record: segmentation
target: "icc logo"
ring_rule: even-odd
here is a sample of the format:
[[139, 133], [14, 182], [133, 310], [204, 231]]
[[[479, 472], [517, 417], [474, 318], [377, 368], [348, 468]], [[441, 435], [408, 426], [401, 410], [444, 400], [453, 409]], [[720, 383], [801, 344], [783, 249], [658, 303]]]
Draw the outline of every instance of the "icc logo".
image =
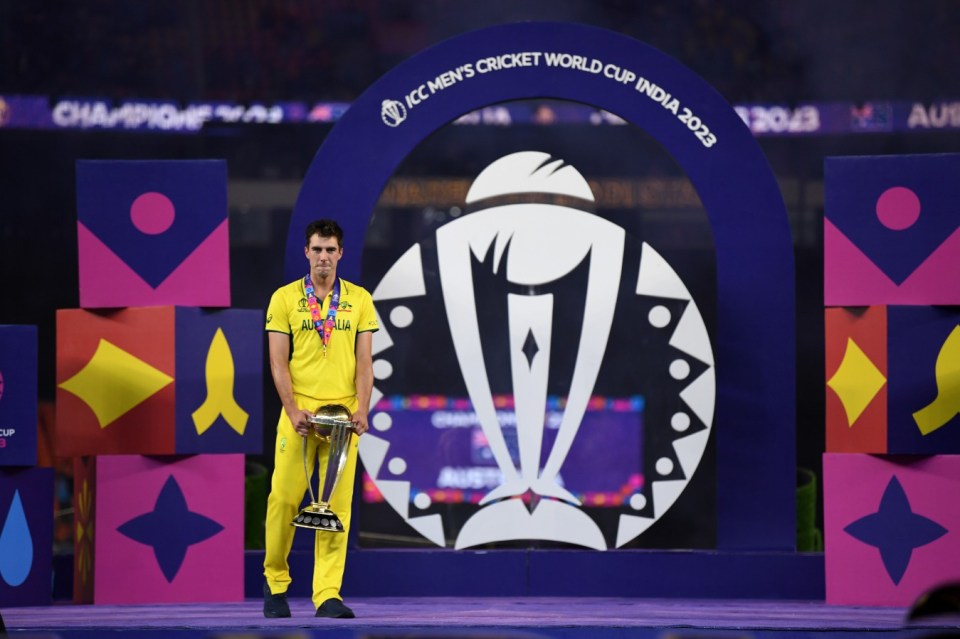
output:
[[[386, 501], [420, 534], [442, 547], [453, 534], [456, 549], [515, 540], [544, 539], [602, 550], [625, 544], [643, 533], [674, 504], [700, 464], [712, 427], [716, 390], [713, 351], [707, 328], [696, 302], [676, 271], [648, 244], [630, 237], [623, 227], [593, 213], [594, 197], [587, 180], [573, 167], [544, 153], [528, 151], [502, 156], [479, 173], [465, 199], [472, 212], [447, 223], [409, 248], [386, 272], [372, 293], [380, 314], [390, 319], [374, 337], [375, 372], [381, 370], [374, 398], [439, 395], [438, 384], [449, 394], [466, 393], [495, 468], [496, 485], [489, 485], [458, 533], [446, 518], [450, 514], [421, 487], [437, 474], [420, 468], [433, 458], [431, 450], [411, 449], [401, 428], [390, 429], [396, 417], [381, 408], [371, 410], [373, 430], [359, 442], [363, 464]], [[635, 456], [643, 481], [623, 495], [614, 539], [585, 511], [574, 477], [603, 470], [604, 456], [589, 458], [594, 467], [564, 468], [573, 451], [591, 443], [612, 451], [624, 443], [604, 440], [602, 429], [580, 427], [598, 397], [645, 396], [647, 408], [633, 430], [642, 430]], [[416, 376], [403, 358], [437, 361], [434, 372]], [[513, 417], [508, 424], [497, 398], [512, 396]], [[550, 415], [551, 397], [563, 399]]]
[[381, 112], [381, 118], [384, 123], [391, 127], [396, 127], [403, 123], [408, 115], [405, 107], [401, 102], [387, 99], [382, 101]]

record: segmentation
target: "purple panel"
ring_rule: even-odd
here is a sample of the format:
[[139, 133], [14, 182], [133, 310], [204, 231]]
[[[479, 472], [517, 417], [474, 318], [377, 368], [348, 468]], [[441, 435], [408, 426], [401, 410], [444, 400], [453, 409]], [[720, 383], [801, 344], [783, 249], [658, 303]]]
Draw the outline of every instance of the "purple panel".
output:
[[[956, 379], [956, 372], [960, 366], [960, 310], [956, 307], [917, 307], [888, 307], [888, 453], [930, 454], [960, 453], [960, 380]], [[920, 424], [925, 426], [927, 434], [921, 431]]]
[[495, 594], [499, 596], [522, 596], [528, 593], [527, 551], [467, 552], [447, 550], [366, 550], [349, 552], [342, 591], [347, 596], [428, 596], [441, 594], [445, 596], [481, 596]]
[[243, 497], [244, 457], [237, 454], [176, 457], [147, 457], [131, 455], [111, 455], [99, 457], [97, 467], [94, 578], [94, 603], [120, 603], [234, 601], [242, 599]]
[[0, 325], [0, 466], [33, 466], [37, 460], [37, 422], [38, 336], [36, 326]]
[[[190, 308], [176, 308], [176, 452], [180, 454], [201, 453], [261, 453], [263, 446], [263, 423], [262, 390], [263, 352], [262, 313], [257, 310], [243, 310], [233, 309], [213, 311]], [[221, 391], [217, 383], [222, 383], [226, 392]], [[208, 371], [208, 357], [211, 367]]]
[[[77, 198], [81, 296], [81, 305], [87, 307], [155, 305], [157, 301], [144, 298], [139, 281], [162, 294], [163, 303], [203, 306], [229, 306], [229, 284], [227, 239], [226, 163], [221, 160], [193, 161], [77, 161]], [[175, 280], [177, 290], [182, 288], [182, 299], [176, 299], [178, 291], [160, 287], [169, 279]], [[203, 282], [205, 297], [199, 298], [194, 284]], [[186, 262], [193, 271], [189, 274], [181, 273]]]
[[603, 596], [786, 599], [819, 599], [823, 597], [823, 556], [818, 554], [762, 552], [752, 553], [719, 552], [645, 551], [640, 550], [598, 553], [555, 551], [531, 552], [530, 557], [530, 577], [529, 594], [536, 596]]
[[[528, 550], [522, 551], [380, 550], [350, 550], [342, 593], [347, 597], [420, 596], [504, 596], [741, 598], [822, 600], [824, 596], [824, 559], [821, 553], [702, 551], [630, 551]], [[248, 559], [246, 595], [254, 597], [262, 581], [262, 565]], [[312, 555], [304, 552], [291, 557], [291, 564], [312, 564]]]
[[53, 128], [49, 97], [36, 95], [1, 95], [0, 100], [0, 127], [9, 128]]
[[[960, 183], [954, 178], [960, 171], [960, 154], [933, 154], [910, 156], [856, 157], [828, 158], [825, 164], [825, 210], [828, 220], [887, 276], [896, 284], [901, 284], [923, 264], [928, 258], [960, 225], [957, 203], [960, 199]], [[828, 277], [841, 275], [828, 273]]]
[[49, 468], [35, 468], [22, 470], [0, 469], [0, 606], [23, 606], [48, 605], [51, 600], [51, 587], [53, 535], [53, 470]]
[[960, 577], [960, 511], [956, 497], [960, 474], [960, 457], [953, 455], [919, 456], [886, 456], [859, 454], [825, 454], [824, 459], [824, 528], [827, 602], [845, 605], [908, 606], [935, 586], [957, 582]]
[[[392, 480], [410, 481], [412, 494], [425, 491], [435, 501], [450, 503], [468, 502], [477, 503], [502, 481], [501, 474], [469, 399], [433, 396], [429, 398], [434, 408], [417, 408], [417, 398], [392, 397], [378, 402], [377, 411], [391, 415], [391, 432], [399, 435], [390, 439], [392, 456], [416, 461], [399, 474], [391, 475]], [[564, 486], [588, 506], [619, 506], [642, 486], [642, 423], [643, 399], [639, 396], [624, 399], [595, 398], [582, 420], [581, 435], [566, 457], [560, 473]], [[552, 397], [546, 415], [541, 464], [545, 462], [553, 446], [563, 412]], [[519, 468], [519, 454], [513, 409], [499, 409], [504, 436], [515, 465]], [[381, 498], [375, 494], [365, 496], [368, 501]], [[609, 447], [611, 441], [617, 442], [617, 446]]]

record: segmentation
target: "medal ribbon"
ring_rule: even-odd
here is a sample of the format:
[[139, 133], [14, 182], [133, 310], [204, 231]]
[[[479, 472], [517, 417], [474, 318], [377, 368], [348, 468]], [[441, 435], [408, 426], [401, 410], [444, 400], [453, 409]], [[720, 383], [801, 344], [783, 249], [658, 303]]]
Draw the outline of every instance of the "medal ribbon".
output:
[[339, 304], [340, 288], [340, 282], [339, 278], [336, 279], [333, 287], [331, 299], [326, 319], [321, 319], [321, 306], [322, 302], [317, 301], [311, 279], [309, 273], [304, 279], [304, 287], [314, 326], [321, 338], [324, 358], [326, 355], [327, 346], [335, 326], [335, 319]]

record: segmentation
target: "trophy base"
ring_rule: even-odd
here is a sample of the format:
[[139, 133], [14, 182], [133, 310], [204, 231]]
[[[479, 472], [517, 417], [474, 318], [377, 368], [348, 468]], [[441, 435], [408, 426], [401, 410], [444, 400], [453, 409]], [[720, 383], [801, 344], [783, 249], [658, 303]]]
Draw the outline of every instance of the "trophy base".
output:
[[323, 504], [313, 503], [301, 510], [291, 523], [292, 526], [320, 531], [335, 532], [345, 532], [344, 526], [337, 515], [330, 510]]

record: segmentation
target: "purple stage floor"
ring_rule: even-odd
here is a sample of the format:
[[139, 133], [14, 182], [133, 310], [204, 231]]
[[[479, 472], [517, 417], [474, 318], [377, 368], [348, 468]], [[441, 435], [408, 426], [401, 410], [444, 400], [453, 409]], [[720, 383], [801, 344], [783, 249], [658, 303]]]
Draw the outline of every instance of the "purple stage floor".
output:
[[393, 598], [348, 600], [358, 617], [350, 620], [315, 619], [311, 602], [305, 598], [291, 598], [292, 619], [264, 620], [259, 600], [219, 604], [91, 605], [82, 606], [66, 604], [43, 607], [8, 608], [1, 612], [12, 637], [54, 637], [84, 639], [91, 637], [263, 638], [352, 637], [369, 639], [402, 637], [521, 638], [654, 637], [664, 639], [728, 637], [846, 637], [877, 633], [890, 637], [960, 636], [960, 619], [936, 620], [904, 627], [904, 609], [864, 607], [829, 606], [819, 602], [793, 601], [688, 600], [601, 598]]

